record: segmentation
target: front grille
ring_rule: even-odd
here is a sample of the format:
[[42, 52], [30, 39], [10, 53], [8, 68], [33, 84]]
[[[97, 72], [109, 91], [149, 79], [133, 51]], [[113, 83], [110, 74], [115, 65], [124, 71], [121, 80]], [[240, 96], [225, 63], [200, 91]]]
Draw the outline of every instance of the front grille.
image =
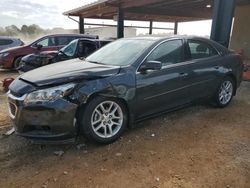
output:
[[9, 112], [11, 117], [14, 118], [15, 118], [17, 110], [17, 108], [15, 104], [11, 103], [9, 103]]

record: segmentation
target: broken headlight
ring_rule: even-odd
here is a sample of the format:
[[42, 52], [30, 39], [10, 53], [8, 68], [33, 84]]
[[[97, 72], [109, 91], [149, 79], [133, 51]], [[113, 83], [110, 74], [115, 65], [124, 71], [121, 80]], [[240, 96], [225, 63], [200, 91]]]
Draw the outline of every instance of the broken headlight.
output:
[[66, 96], [70, 94], [70, 93], [73, 89], [75, 85], [76, 84], [71, 83], [69, 84], [67, 84], [59, 86], [46, 89], [39, 90], [29, 93], [26, 97], [24, 101], [25, 104], [41, 102], [47, 102], [54, 101], [58, 99]]

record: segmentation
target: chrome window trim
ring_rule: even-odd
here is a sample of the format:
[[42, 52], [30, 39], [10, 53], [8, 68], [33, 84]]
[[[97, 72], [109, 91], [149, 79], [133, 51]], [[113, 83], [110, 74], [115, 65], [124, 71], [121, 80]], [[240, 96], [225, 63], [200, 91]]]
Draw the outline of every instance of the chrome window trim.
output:
[[169, 65], [164, 66], [163, 68], [171, 68], [181, 66], [192, 64], [199, 63], [201, 63], [196, 61], [197, 60], [202, 60], [200, 59], [204, 60], [212, 58], [219, 56], [220, 55], [214, 55], [216, 56], [206, 57], [208, 58], [203, 58], [192, 60], [185, 61], [180, 63]]

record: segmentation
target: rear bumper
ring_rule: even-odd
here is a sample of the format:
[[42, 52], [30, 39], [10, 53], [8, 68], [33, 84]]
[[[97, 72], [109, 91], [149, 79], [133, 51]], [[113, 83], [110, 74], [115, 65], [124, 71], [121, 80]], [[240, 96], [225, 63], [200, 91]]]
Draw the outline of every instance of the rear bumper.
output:
[[242, 82], [243, 80], [244, 82], [243, 75], [244, 71], [244, 67], [243, 63], [241, 63], [239, 69], [238, 67], [238, 72], [236, 73], [237, 77], [237, 88], [239, 88]]
[[10, 117], [16, 132], [16, 134], [27, 138], [52, 141], [55, 140], [60, 140], [72, 138], [76, 135], [76, 121], [75, 116], [77, 105], [69, 102], [64, 99], [60, 99], [56, 101], [52, 102], [48, 102], [44, 104], [34, 105], [25, 105], [23, 101], [24, 101], [25, 96], [18, 98], [10, 94], [8, 94], [9, 107], [9, 111]]

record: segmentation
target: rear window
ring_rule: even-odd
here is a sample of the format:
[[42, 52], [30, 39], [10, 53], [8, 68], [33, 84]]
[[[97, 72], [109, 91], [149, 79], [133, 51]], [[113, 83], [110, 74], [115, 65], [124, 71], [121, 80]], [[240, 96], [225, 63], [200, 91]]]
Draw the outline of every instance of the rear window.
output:
[[191, 59], [197, 59], [206, 58], [218, 55], [218, 52], [209, 44], [205, 42], [196, 40], [190, 40], [192, 39], [188, 40], [188, 44], [191, 56]]
[[0, 46], [9, 45], [13, 43], [13, 41], [9, 39], [0, 39]]

